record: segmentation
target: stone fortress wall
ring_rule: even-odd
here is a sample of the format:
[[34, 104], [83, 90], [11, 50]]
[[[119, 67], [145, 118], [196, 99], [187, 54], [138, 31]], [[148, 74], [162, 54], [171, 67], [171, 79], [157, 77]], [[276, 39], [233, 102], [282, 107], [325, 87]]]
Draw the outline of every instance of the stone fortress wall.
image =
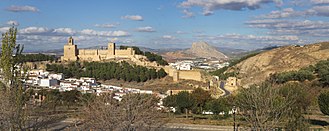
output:
[[78, 61], [76, 60], [85, 61], [101, 61], [115, 59], [127, 59], [133, 62], [137, 65], [152, 67], [158, 68], [158, 64], [155, 62], [149, 62], [145, 56], [141, 55], [136, 55], [134, 50], [132, 49], [134, 48], [120, 49], [116, 49], [115, 44], [115, 43], [110, 42], [107, 49], [78, 49], [76, 44], [75, 46], [74, 42], [74, 38], [70, 37], [67, 44], [64, 45], [64, 55], [61, 57], [61, 61], [65, 62], [66, 61]]
[[121, 58], [138, 58], [136, 57], [135, 56], [135, 52], [132, 48], [128, 48], [124, 50], [116, 49], [115, 44], [116, 43], [108, 43], [108, 48], [106, 49], [79, 49], [78, 50], [77, 45], [74, 44], [74, 41], [72, 37], [70, 37], [67, 44], [65, 45], [64, 46], [64, 56], [61, 57], [61, 60], [64, 61], [75, 61], [79, 60], [84, 61], [100, 61], [108, 59]]
[[183, 79], [186, 80], [193, 80], [197, 81], [206, 82], [205, 78], [204, 80], [202, 74], [200, 70], [189, 70], [187, 71], [174, 69], [169, 66], [167, 66], [164, 68], [166, 72], [167, 72], [169, 76], [173, 77], [173, 81], [178, 81]]

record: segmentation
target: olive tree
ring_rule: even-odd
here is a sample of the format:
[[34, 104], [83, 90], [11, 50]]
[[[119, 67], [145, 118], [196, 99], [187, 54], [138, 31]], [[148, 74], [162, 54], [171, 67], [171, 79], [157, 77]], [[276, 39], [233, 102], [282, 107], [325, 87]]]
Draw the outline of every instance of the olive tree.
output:
[[281, 87], [275, 87], [269, 84], [265, 83], [259, 86], [253, 86], [248, 89], [242, 89], [237, 96], [236, 104], [239, 109], [242, 116], [250, 125], [254, 130], [272, 130], [278, 127], [286, 127], [288, 130], [305, 129], [304, 120], [302, 116], [311, 102], [307, 101], [308, 97], [304, 94], [308, 94], [299, 90], [302, 89], [299, 84], [288, 84]]
[[320, 109], [323, 114], [328, 115], [329, 115], [329, 91], [321, 93], [318, 97], [318, 104]]
[[83, 128], [87, 130], [121, 130], [125, 131], [144, 130], [156, 130], [162, 126], [166, 122], [163, 118], [161, 111], [157, 110], [157, 106], [158, 98], [151, 95], [137, 94], [128, 94], [120, 101], [115, 100], [112, 95], [106, 94], [97, 97], [88, 102], [85, 106], [82, 112], [82, 118], [84, 119]]

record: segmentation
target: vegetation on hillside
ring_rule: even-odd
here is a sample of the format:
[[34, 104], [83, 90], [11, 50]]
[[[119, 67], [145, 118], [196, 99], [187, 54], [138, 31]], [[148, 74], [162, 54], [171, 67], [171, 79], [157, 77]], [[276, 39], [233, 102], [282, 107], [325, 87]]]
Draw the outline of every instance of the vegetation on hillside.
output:
[[123, 50], [123, 49], [132, 48], [134, 49], [135, 53], [136, 54], [140, 55], [144, 55], [144, 52], [139, 49], [138, 47], [134, 46], [125, 46], [121, 45], [119, 48]]
[[95, 78], [99, 80], [107, 80], [114, 79], [128, 81], [144, 82], [148, 80], [154, 79], [161, 78], [165, 77], [168, 74], [162, 69], [158, 70], [154, 69], [150, 69], [142, 66], [130, 65], [129, 63], [125, 62], [118, 63], [112, 62], [105, 63], [97, 62], [85, 62], [81, 64], [81, 63], [77, 62], [73, 62], [68, 65], [67, 66], [59, 64], [48, 64], [46, 65], [47, 69], [45, 70], [50, 71], [51, 71], [59, 73], [63, 73], [66, 77], [73, 77], [77, 78], [84, 77], [91, 77]]
[[278, 73], [272, 74], [268, 80], [272, 82], [273, 83], [281, 84], [284, 83], [291, 81], [297, 81], [302, 82], [306, 80], [310, 81], [315, 80], [321, 84], [323, 86], [329, 86], [329, 59], [327, 60], [323, 60], [314, 65], [315, 66], [311, 65], [305, 68], [303, 68], [297, 71], [291, 71]]
[[220, 76], [218, 77], [222, 80], [226, 80], [229, 77], [233, 76], [237, 76], [238, 74], [238, 72], [236, 71], [230, 72], [226, 72], [228, 69], [245, 60], [251, 57], [255, 56], [261, 52], [255, 52], [257, 53], [253, 53], [240, 58], [241, 59], [235, 59], [230, 61], [229, 64], [230, 62], [229, 66], [224, 67], [220, 69], [216, 70], [212, 72], [209, 72], [213, 75]]
[[179, 92], [178, 94], [167, 96], [163, 101], [163, 105], [167, 107], [175, 107], [176, 109], [176, 114], [186, 113], [190, 111], [195, 114], [202, 114], [203, 111], [211, 111], [217, 114], [221, 112], [226, 112], [227, 114], [231, 107], [226, 98], [213, 99], [210, 95], [209, 92], [204, 90], [200, 88], [196, 88], [193, 92], [190, 93], [186, 91]]
[[148, 60], [152, 62], [155, 61], [160, 65], [168, 65], [168, 63], [161, 57], [163, 56], [153, 53], [149, 52], [145, 52], [145, 56], [146, 56]]
[[329, 91], [328, 91], [321, 93], [318, 97], [318, 104], [321, 112], [326, 115], [329, 115]]
[[32, 62], [47, 61], [51, 61], [51, 62], [56, 60], [56, 57], [53, 55], [47, 55], [39, 53], [40, 54], [22, 54], [19, 56], [19, 60], [22, 62]]
[[134, 49], [135, 50], [135, 54], [142, 55], [146, 56], [149, 61], [153, 62], [154, 61], [158, 63], [156, 64], [163, 65], [168, 65], [168, 63], [161, 57], [163, 56], [153, 53], [149, 52], [145, 52], [141, 51], [138, 47], [134, 46], [120, 46], [120, 49], [126, 49], [130, 47]]

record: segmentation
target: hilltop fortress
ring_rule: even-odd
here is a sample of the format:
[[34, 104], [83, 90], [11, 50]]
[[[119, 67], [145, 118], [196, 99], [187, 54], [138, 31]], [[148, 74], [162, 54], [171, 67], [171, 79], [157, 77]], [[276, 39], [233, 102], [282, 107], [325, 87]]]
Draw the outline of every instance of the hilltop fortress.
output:
[[61, 57], [61, 60], [64, 61], [78, 61], [76, 60], [85, 61], [101, 61], [109, 59], [122, 58], [138, 59], [143, 56], [137, 55], [135, 55], [135, 50], [134, 52], [133, 48], [122, 49], [120, 50], [115, 48], [115, 43], [110, 42], [109, 44], [108, 42], [108, 48], [106, 49], [79, 49], [78, 50], [77, 45], [74, 44], [74, 40], [71, 36], [68, 40], [68, 42], [65, 46], [64, 44], [64, 56]]

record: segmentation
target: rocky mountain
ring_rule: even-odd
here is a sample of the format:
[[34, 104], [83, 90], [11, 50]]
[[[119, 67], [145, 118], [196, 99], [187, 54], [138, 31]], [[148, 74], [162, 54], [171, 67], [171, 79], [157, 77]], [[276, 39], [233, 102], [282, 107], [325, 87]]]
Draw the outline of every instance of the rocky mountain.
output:
[[192, 42], [192, 47], [188, 49], [175, 51], [173, 52], [166, 52], [162, 54], [167, 60], [182, 59], [186, 59], [203, 58], [207, 58], [211, 59], [218, 60], [228, 59], [228, 57], [222, 53], [217, 50], [216, 47], [214, 47], [210, 45], [205, 42], [194, 42], [193, 44]]
[[293, 46], [287, 46], [275, 48], [271, 50], [263, 52], [255, 56], [249, 58], [239, 63], [228, 70], [227, 72], [235, 71], [239, 72], [238, 78], [241, 78], [241, 84], [246, 87], [246, 86], [263, 82], [269, 75], [278, 72], [283, 72], [287, 71], [298, 70], [304, 67], [315, 64], [321, 60], [325, 60], [329, 58], [329, 42], [324, 42], [322, 43], [313, 44], [302, 46], [295, 45]]

